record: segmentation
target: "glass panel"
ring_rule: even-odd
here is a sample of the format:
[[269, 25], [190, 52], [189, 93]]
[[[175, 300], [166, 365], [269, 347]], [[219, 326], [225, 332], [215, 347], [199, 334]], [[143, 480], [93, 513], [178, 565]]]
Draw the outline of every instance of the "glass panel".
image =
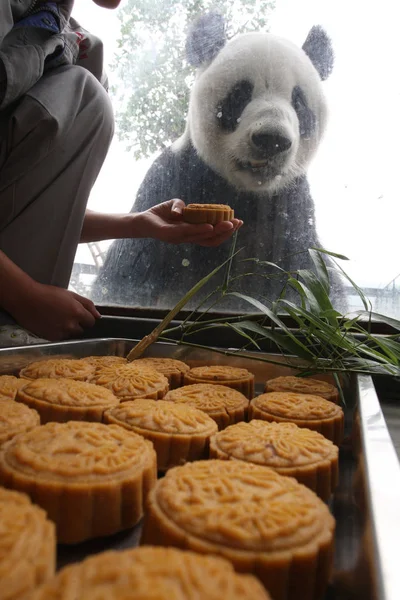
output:
[[[400, 130], [398, 104], [400, 81], [394, 76], [397, 58], [395, 4], [384, 0], [372, 12], [363, 1], [227, 0], [217, 6], [224, 15], [229, 41], [195, 83], [194, 70], [185, 59], [186, 34], [196, 14], [211, 7], [211, 1], [124, 0], [117, 11], [103, 11], [89, 3], [76, 3], [75, 18], [104, 40], [116, 120], [116, 135], [89, 202], [89, 208], [104, 212], [143, 210], [153, 203], [179, 196], [187, 203], [199, 201], [229, 203], [246, 223], [238, 234], [237, 248], [245, 247], [240, 256], [276, 261], [285, 268], [306, 267], [307, 253], [298, 254], [314, 244], [350, 257], [340, 265], [365, 291], [377, 312], [400, 317], [400, 264], [397, 248], [398, 209], [396, 140]], [[172, 305], [200, 278], [228, 256], [231, 242], [210, 249], [145, 240], [125, 240], [79, 246], [70, 286], [92, 297], [97, 303], [168, 308]], [[321, 83], [298, 51], [273, 39], [261, 49], [251, 37], [241, 46], [236, 35], [244, 31], [267, 31], [301, 47], [313, 25], [321, 25], [332, 42], [334, 61], [332, 72]], [[203, 165], [188, 149], [189, 133], [173, 148], [180, 160], [187, 159], [178, 176], [173, 164], [162, 157], [163, 169], [155, 190], [145, 176], [155, 161], [184, 132], [190, 90], [196, 85], [189, 122], [191, 139], [203, 159]], [[279, 283], [260, 277], [240, 279], [241, 291], [273, 300], [279, 292]], [[346, 281], [338, 284], [334, 303], [343, 310], [363, 308], [359, 299]], [[307, 51], [318, 54], [318, 64], [324, 78], [329, 72], [329, 52], [324, 54], [323, 37], [315, 36]], [[328, 117], [325, 133], [319, 141], [325, 117], [319, 90], [327, 97]], [[227, 309], [244, 310], [240, 302], [230, 300]], [[275, 178], [275, 194], [267, 181], [272, 171]], [[315, 146], [315, 154], [308, 164], [309, 146]], [[140, 198], [135, 207], [136, 192], [142, 184]], [[249, 262], [240, 267], [253, 270]], [[225, 186], [228, 178], [234, 186]]]

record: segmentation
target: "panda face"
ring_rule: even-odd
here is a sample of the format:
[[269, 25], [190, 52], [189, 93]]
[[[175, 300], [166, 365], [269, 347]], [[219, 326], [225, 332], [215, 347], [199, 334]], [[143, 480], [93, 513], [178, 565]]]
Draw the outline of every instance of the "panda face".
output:
[[273, 193], [290, 184], [295, 178], [304, 173], [321, 139], [326, 120], [326, 107], [319, 76], [309, 59], [303, 51], [288, 41], [270, 34], [250, 33], [237, 37], [225, 46], [210, 65], [199, 71], [191, 96], [189, 109], [188, 128], [191, 141], [202, 159], [212, 168], [238, 189], [262, 193]]

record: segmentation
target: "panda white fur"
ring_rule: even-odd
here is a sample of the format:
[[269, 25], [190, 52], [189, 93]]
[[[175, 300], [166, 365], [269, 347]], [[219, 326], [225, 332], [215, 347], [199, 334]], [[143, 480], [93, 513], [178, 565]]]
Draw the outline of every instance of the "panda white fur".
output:
[[[334, 62], [330, 39], [320, 27], [312, 28], [302, 48], [269, 33], [247, 33], [226, 41], [224, 21], [220, 15], [211, 12], [199, 19], [189, 33], [186, 47], [188, 59], [198, 69], [191, 94], [186, 129], [183, 135], [157, 158], [145, 176], [132, 211], [141, 211], [171, 198], [181, 198], [187, 203], [222, 203], [230, 205], [244, 222], [238, 237], [238, 247], [245, 247], [238, 259], [256, 257], [263, 261], [274, 261], [287, 270], [310, 267], [307, 248], [319, 245], [315, 224], [314, 206], [306, 176], [306, 170], [321, 140], [327, 120], [327, 109], [321, 82], [330, 74]], [[94, 288], [94, 300], [105, 303], [167, 307], [175, 304], [190, 287], [229, 256], [230, 241], [216, 248], [206, 248], [193, 245], [172, 245], [149, 239], [115, 241], [111, 246]], [[255, 277], [239, 279], [237, 289], [273, 300], [282, 287], [276, 280]], [[225, 301], [221, 309], [236, 307], [231, 301]]]

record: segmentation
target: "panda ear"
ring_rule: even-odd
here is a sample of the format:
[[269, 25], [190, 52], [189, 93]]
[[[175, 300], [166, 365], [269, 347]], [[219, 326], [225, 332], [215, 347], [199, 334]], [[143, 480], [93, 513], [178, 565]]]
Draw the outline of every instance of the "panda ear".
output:
[[312, 27], [302, 47], [304, 51], [308, 56], [319, 74], [322, 80], [327, 79], [331, 73], [333, 68], [334, 56], [332, 45], [330, 39], [323, 28], [320, 25]]
[[215, 12], [210, 12], [197, 19], [193, 24], [188, 34], [186, 45], [186, 51], [188, 62], [197, 68], [204, 63], [212, 61], [227, 41], [226, 37], [224, 17], [220, 14]]

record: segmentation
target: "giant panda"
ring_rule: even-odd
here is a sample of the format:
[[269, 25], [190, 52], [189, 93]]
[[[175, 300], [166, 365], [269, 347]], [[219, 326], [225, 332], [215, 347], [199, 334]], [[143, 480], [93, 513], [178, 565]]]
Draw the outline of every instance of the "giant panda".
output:
[[[244, 223], [238, 234], [237, 248], [243, 248], [236, 258], [237, 269], [256, 270], [256, 266], [243, 260], [250, 258], [274, 262], [287, 271], [310, 267], [308, 248], [320, 245], [316, 230], [314, 207], [306, 175], [307, 169], [320, 143], [327, 122], [327, 107], [321, 82], [329, 76], [333, 65], [333, 53], [329, 38], [320, 26], [312, 27], [301, 49], [286, 39], [267, 33], [255, 32], [238, 35], [227, 42], [224, 19], [218, 14], [209, 12], [194, 23], [187, 37], [186, 49], [189, 62], [197, 68], [195, 81], [191, 91], [186, 128], [182, 136], [160, 154], [146, 173], [131, 211], [143, 211], [170, 198], [181, 198], [186, 203], [210, 203], [229, 204]], [[173, 245], [150, 239], [125, 239], [115, 241], [110, 248], [93, 290], [93, 300], [102, 303], [119, 303], [131, 306], [171, 307], [197, 282], [228, 257], [231, 244], [229, 240], [216, 248], [207, 248], [194, 245]], [[272, 302], [283, 288], [275, 270], [272, 278], [261, 276], [237, 278], [236, 289]], [[222, 311], [238, 309], [237, 298], [226, 297], [219, 307]], [[215, 289], [221, 281], [221, 277], [211, 282], [209, 289]]]

